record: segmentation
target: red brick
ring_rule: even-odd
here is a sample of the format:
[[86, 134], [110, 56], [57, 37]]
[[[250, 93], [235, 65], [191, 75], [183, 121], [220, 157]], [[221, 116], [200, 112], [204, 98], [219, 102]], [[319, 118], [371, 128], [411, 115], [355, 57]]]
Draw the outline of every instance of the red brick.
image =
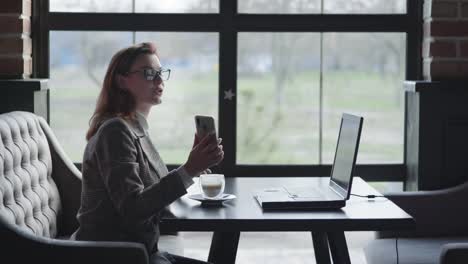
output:
[[0, 33], [20, 33], [20, 35], [23, 31], [22, 28], [23, 21], [19, 17], [5, 16], [0, 16], [0, 23], [3, 27], [0, 27]]
[[456, 47], [456, 41], [438, 41], [436, 40], [430, 44], [430, 56], [435, 57], [455, 57], [457, 56]]
[[432, 60], [432, 62], [424, 67], [426, 72], [423, 74], [426, 76], [428, 75], [427, 70], [430, 69], [430, 79], [434, 81], [437, 80], [468, 80], [468, 61], [456, 60], [445, 61], [443, 60]]
[[0, 53], [1, 55], [12, 54], [22, 54], [23, 50], [22, 52], [23, 40], [19, 37], [14, 36], [16, 37], [4, 37], [0, 38]]
[[464, 61], [466, 62], [461, 62], [460, 65], [460, 75], [466, 77], [462, 79], [468, 79], [468, 62]]
[[0, 76], [27, 76], [31, 75], [32, 71], [32, 62], [31, 58], [25, 58], [21, 55], [18, 56], [9, 58], [1, 57], [0, 58]]
[[436, 18], [454, 18], [458, 17], [458, 3], [456, 2], [449, 2], [442, 1], [438, 2], [433, 2], [432, 4], [431, 17]]
[[2, 25], [0, 28], [0, 34], [9, 33], [16, 33], [20, 34], [24, 33], [29, 34], [31, 30], [31, 24], [29, 19], [27, 18], [21, 18], [18, 16], [0, 16], [0, 25]]
[[460, 44], [460, 56], [464, 58], [468, 58], [468, 41], [462, 41]]
[[460, 62], [460, 69], [462, 74], [468, 78], [468, 61], [462, 61], [464, 62]]
[[32, 42], [31, 38], [27, 37], [15, 36], [10, 36], [8, 37], [0, 37], [0, 55], [7, 55], [16, 54], [31, 55], [32, 49]]
[[466, 18], [467, 16], [468, 18], [468, 3], [462, 3], [461, 8], [461, 13], [462, 17]]
[[442, 80], [453, 79], [458, 76], [458, 63], [454, 61], [447, 62], [441, 61], [435, 61], [433, 60], [430, 65], [430, 72], [431, 80]]
[[31, 0], [3, 0], [1, 5], [0, 6], [0, 13], [9, 13], [22, 14], [27, 16], [31, 16], [32, 4]]
[[433, 20], [431, 23], [430, 28], [430, 32], [431, 36], [457, 36], [459, 37], [464, 36], [468, 36], [468, 21], [463, 20], [455, 21], [441, 21]]

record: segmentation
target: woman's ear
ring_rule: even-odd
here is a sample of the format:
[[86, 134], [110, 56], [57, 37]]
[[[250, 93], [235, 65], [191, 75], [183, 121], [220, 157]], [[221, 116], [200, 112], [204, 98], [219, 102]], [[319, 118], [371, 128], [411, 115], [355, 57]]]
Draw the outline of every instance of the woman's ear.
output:
[[126, 80], [126, 76], [119, 74], [117, 74], [116, 77], [116, 79], [119, 89], [126, 90], [127, 90]]

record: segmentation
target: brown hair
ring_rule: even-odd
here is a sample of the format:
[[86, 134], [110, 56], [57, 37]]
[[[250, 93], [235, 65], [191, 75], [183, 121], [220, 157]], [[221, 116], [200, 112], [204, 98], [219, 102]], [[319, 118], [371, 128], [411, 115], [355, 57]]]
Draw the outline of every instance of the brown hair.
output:
[[97, 131], [102, 123], [107, 119], [112, 117], [119, 116], [128, 119], [134, 118], [134, 113], [136, 105], [134, 97], [126, 90], [119, 86], [118, 75], [126, 75], [139, 55], [144, 54], [157, 54], [156, 45], [152, 43], [141, 43], [123, 49], [119, 51], [113, 56], [106, 72], [102, 88], [97, 101], [95, 110], [89, 122], [90, 126], [86, 135], [86, 139], [89, 140]]

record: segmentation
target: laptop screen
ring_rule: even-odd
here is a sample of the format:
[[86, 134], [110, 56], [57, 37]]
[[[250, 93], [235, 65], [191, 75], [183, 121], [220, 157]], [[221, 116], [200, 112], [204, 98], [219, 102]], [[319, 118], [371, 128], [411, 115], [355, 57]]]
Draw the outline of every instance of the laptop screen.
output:
[[337, 142], [334, 161], [332, 169], [330, 185], [341, 195], [348, 199], [352, 181], [352, 177], [358, 151], [363, 119], [362, 117], [347, 114], [343, 114]]

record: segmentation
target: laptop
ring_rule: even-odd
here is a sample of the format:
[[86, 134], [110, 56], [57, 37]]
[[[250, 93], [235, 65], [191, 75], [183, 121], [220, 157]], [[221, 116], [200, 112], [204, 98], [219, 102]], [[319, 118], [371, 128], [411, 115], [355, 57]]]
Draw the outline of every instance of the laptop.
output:
[[363, 121], [363, 117], [353, 115], [345, 113], [342, 116], [336, 148], [330, 178], [318, 177], [312, 177], [310, 183], [306, 186], [280, 186], [259, 190], [253, 195], [263, 210], [298, 209], [338, 209], [344, 207], [350, 196], [354, 169], [359, 145]]

